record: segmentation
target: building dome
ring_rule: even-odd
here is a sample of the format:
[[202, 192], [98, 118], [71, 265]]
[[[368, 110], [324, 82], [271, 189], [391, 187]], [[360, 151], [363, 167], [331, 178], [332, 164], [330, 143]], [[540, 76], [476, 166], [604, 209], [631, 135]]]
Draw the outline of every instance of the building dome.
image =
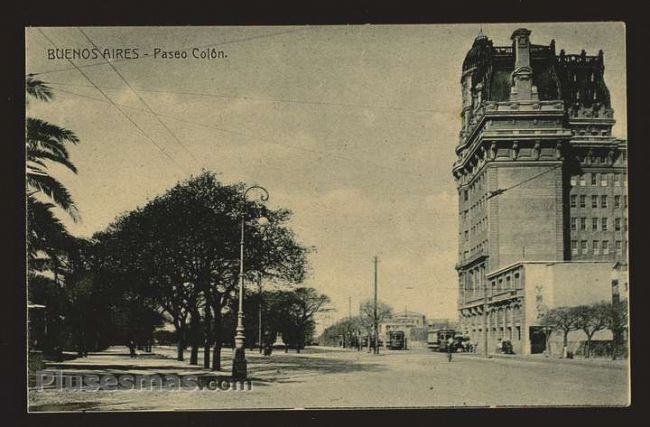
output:
[[475, 67], [487, 60], [492, 43], [482, 31], [481, 29], [475, 39], [473, 43], [472, 47], [468, 52], [464, 60], [463, 65], [463, 72]]

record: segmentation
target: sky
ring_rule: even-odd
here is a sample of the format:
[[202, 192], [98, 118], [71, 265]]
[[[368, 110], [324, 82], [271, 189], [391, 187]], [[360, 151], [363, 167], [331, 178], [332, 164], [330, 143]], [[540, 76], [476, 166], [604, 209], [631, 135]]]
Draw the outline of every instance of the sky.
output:
[[[52, 86], [56, 98], [50, 103], [30, 102], [27, 113], [73, 130], [82, 142], [70, 149], [72, 161], [79, 169], [77, 176], [56, 166], [50, 170], [70, 191], [80, 211], [82, 221], [75, 223], [59, 213], [72, 234], [87, 237], [107, 226], [118, 215], [142, 205], [178, 182], [204, 169], [216, 172], [224, 183], [242, 182], [264, 186], [270, 192], [269, 207], [293, 210], [291, 225], [301, 243], [316, 248], [310, 257], [311, 272], [305, 283], [330, 296], [335, 311], [319, 317], [318, 330], [347, 315], [350, 304], [354, 316], [361, 302], [373, 296], [373, 256], [379, 256], [378, 277], [379, 298], [397, 310], [419, 311], [433, 318], [456, 318], [457, 196], [451, 170], [460, 127], [460, 70], [466, 53], [480, 29], [499, 46], [511, 45], [510, 36], [517, 27], [529, 28], [533, 44], [549, 44], [552, 38], [568, 55], [585, 49], [590, 56], [604, 50], [605, 74], [617, 120], [613, 135], [626, 139], [625, 24], [613, 23], [496, 24], [227, 27], [111, 27], [26, 29], [26, 70]], [[92, 48], [89, 38], [99, 48], [138, 48], [140, 59], [116, 60], [112, 63], [136, 93], [101, 59], [74, 59], [89, 79], [128, 114], [134, 125], [65, 59], [48, 59], [47, 48], [54, 48], [43, 33], [59, 48]], [[191, 50], [208, 46], [224, 52], [225, 58], [194, 59]], [[186, 50], [188, 59], [153, 58], [154, 50]], [[141, 98], [158, 116], [151, 115]]]

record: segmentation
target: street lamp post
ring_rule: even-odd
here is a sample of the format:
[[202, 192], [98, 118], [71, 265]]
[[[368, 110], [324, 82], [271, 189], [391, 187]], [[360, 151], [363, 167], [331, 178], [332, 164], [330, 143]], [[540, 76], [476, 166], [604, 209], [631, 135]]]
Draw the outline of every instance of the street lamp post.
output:
[[377, 303], [378, 305], [377, 292], [377, 268], [378, 258], [376, 255], [373, 259], [374, 267], [374, 301], [373, 320], [374, 342], [374, 354], [379, 354], [379, 336], [378, 325], [378, 310]]
[[[235, 337], [235, 348], [232, 369], [232, 375], [234, 379], [245, 379], [247, 376], [247, 362], [245, 356], [245, 340], [243, 318], [244, 320], [243, 303], [244, 277], [244, 243], [245, 219], [245, 210], [242, 209], [241, 226], [240, 255], [239, 288], [239, 296], [237, 322]], [[265, 201], [269, 199], [269, 193], [264, 187], [254, 185], [245, 190], [243, 197], [245, 202], [249, 190], [257, 189], [262, 191], [261, 200]]]

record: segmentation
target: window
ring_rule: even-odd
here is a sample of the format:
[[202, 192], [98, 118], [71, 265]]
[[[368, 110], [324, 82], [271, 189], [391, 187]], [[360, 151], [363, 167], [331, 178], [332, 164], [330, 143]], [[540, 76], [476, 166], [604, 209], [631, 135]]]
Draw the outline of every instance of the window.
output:
[[616, 186], [620, 186], [620, 177], [622, 177], [618, 174], [615, 174], [614, 177], [614, 185]]
[[604, 217], [601, 220], [601, 230], [604, 231], [608, 231], [608, 218]]
[[469, 239], [469, 231], [467, 230], [465, 230], [465, 240], [468, 241]]
[[621, 231], [621, 218], [615, 218], [615, 231]]
[[602, 253], [606, 255], [607, 254], [609, 254], [608, 240], [603, 240], [602, 243]]
[[577, 240], [572, 240], [571, 242], [572, 254], [577, 254]]
[[466, 190], [464, 190], [464, 196], [463, 194], [464, 201], [467, 201], [468, 199], [468, 191]]
[[570, 205], [573, 209], [574, 208], [577, 206], [576, 203], [577, 196], [575, 195], [571, 195], [570, 198]]
[[616, 253], [620, 255], [622, 255], [623, 251], [622, 246], [622, 241], [616, 241], [615, 243], [616, 249]]
[[580, 230], [582, 231], [586, 231], [586, 219], [585, 217], [581, 217], [580, 220]]
[[603, 208], [607, 208], [608, 204], [607, 196], [606, 195], [602, 195], [601, 198], [601, 207]]
[[587, 242], [586, 240], [582, 240], [581, 243], [581, 251], [583, 254], [587, 254], [588, 250], [587, 249]]
[[580, 175], [579, 180], [580, 186], [585, 186], [586, 184], [586, 182], [585, 175]]
[[598, 178], [596, 173], [592, 173], [591, 176], [591, 185], [593, 186], [597, 186]]
[[593, 195], [591, 196], [592, 204], [592, 208], [597, 208], [598, 206], [598, 197], [597, 195]]
[[592, 231], [598, 231], [598, 218], [592, 218]]
[[573, 217], [575, 218], [571, 218], [571, 229], [572, 231], [576, 231], [577, 229], [577, 218]]
[[570, 185], [572, 186], [576, 186], [577, 181], [576, 180], [576, 176], [571, 176], [570, 181]]
[[620, 208], [620, 195], [615, 195], [614, 198], [614, 207], [616, 208]]
[[585, 208], [586, 206], [586, 197], [585, 195], [581, 195], [580, 198], [580, 206], [581, 208]]
[[592, 243], [593, 249], [594, 254], [599, 254], [600, 252], [599, 246], [599, 242], [598, 240], [594, 240]]
[[600, 182], [603, 187], [608, 185], [608, 178], [607, 174], [603, 173], [601, 176]]

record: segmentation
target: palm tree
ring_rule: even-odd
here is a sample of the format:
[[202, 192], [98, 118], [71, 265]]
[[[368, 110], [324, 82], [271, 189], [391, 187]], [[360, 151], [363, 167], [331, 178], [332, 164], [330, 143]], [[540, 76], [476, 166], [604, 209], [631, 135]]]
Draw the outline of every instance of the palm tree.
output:
[[57, 205], [69, 213], [74, 220], [78, 220], [78, 211], [68, 191], [61, 183], [46, 172], [48, 161], [61, 165], [76, 174], [78, 169], [71, 162], [65, 144], [70, 143], [75, 144], [79, 142], [77, 136], [71, 131], [35, 118], [27, 118], [26, 125], [26, 158], [27, 164], [26, 179], [28, 187], [37, 192], [41, 192], [50, 198]]
[[[38, 100], [44, 101], [48, 101], [52, 99], [53, 95], [51, 88], [42, 81], [37, 79], [34, 79], [32, 75], [28, 75], [26, 78], [26, 94]], [[26, 97], [26, 102], [28, 102], [30, 98]]]
[[[61, 273], [61, 268], [63, 265], [64, 249], [69, 247], [73, 238], [68, 233], [64, 226], [59, 219], [55, 217], [52, 211], [54, 205], [40, 201], [32, 196], [28, 196], [27, 201], [27, 220], [28, 226], [27, 239], [27, 243], [30, 273], [49, 271], [53, 273], [56, 283]], [[39, 257], [39, 254], [45, 254], [47, 257]]]
[[[56, 205], [66, 211], [76, 222], [79, 218], [77, 207], [65, 186], [47, 172], [48, 163], [59, 164], [76, 174], [77, 170], [71, 161], [66, 145], [70, 143], [77, 144], [79, 140], [74, 132], [39, 119], [28, 117], [26, 121], [26, 184], [28, 189], [27, 206], [27, 219], [28, 229], [27, 240], [30, 272], [50, 270], [57, 276], [57, 266], [60, 266], [61, 255], [69, 243], [71, 238], [64, 226], [54, 214], [52, 210]], [[53, 91], [43, 82], [28, 75], [26, 79], [26, 100], [32, 98], [47, 102], [53, 98]], [[44, 202], [35, 196], [39, 193], [49, 198], [53, 203]], [[45, 253], [48, 258], [38, 258], [38, 253]]]

